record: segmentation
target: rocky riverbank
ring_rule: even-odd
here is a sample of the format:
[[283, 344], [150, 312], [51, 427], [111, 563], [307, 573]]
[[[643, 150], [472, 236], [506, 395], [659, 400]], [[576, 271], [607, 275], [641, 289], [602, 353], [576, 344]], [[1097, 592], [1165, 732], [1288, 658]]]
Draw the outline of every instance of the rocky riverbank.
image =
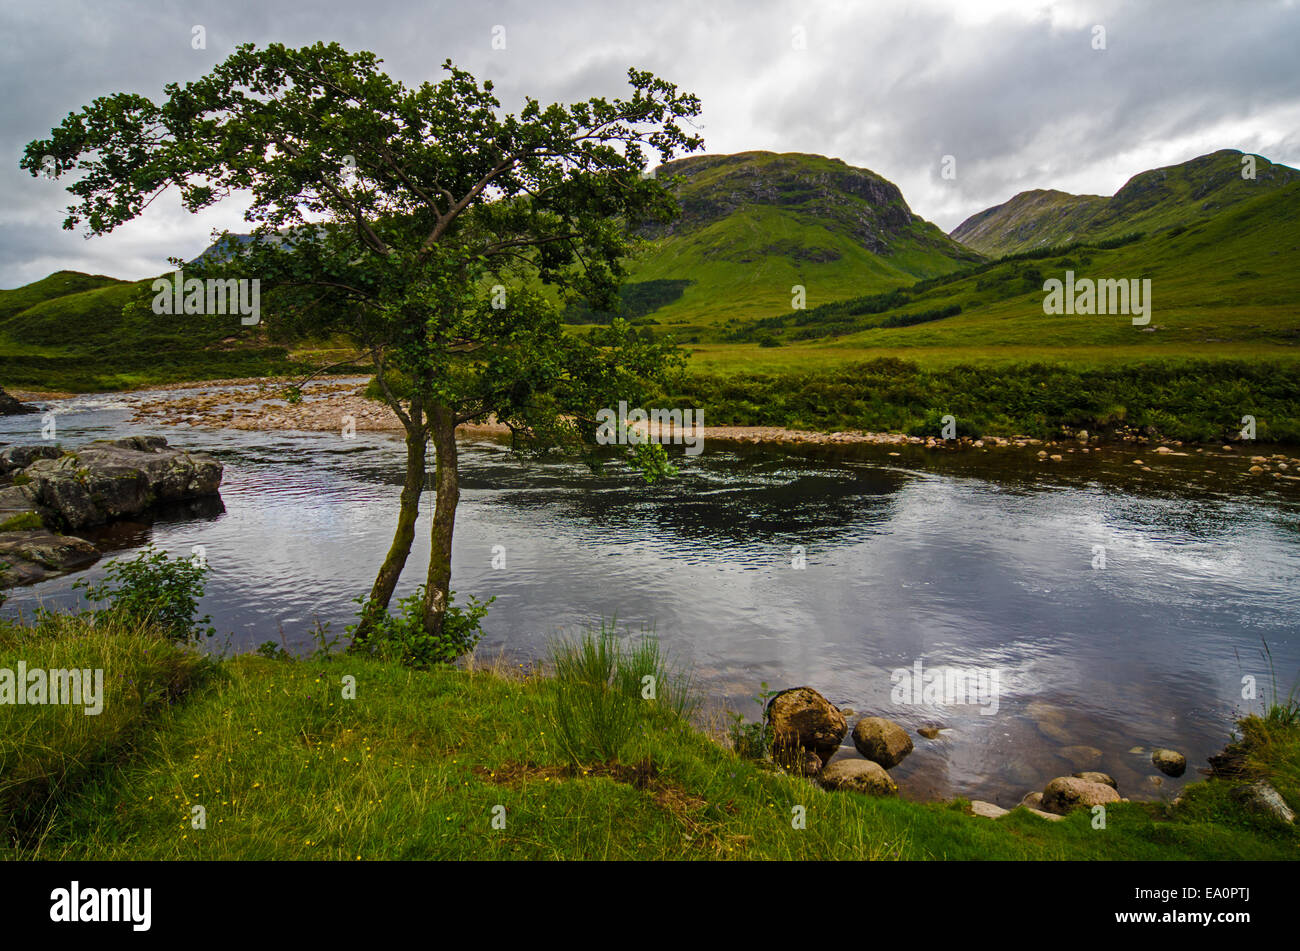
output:
[[93, 564], [101, 553], [77, 532], [115, 520], [139, 515], [159, 503], [217, 495], [224, 467], [212, 457], [168, 446], [165, 437], [139, 436], [92, 442], [71, 451], [52, 445], [11, 445], [0, 449], [0, 587], [27, 584]]
[[[144, 400], [136, 407], [132, 421], [144, 424], [187, 425], [255, 431], [343, 432], [346, 426], [357, 432], [401, 432], [401, 423], [387, 406], [364, 395], [365, 384], [359, 381], [315, 380], [301, 387], [302, 400], [291, 403], [284, 396], [294, 381], [286, 379], [244, 379], [206, 383], [200, 393], [195, 385], [179, 384], [158, 388], [164, 395]], [[1086, 431], [1073, 432], [1056, 441], [1019, 436], [958, 437], [950, 440], [888, 432], [796, 430], [773, 426], [703, 426], [702, 438], [723, 443], [802, 447], [863, 444], [944, 451], [1035, 450], [1038, 465], [1051, 466], [1099, 452], [1133, 452], [1130, 462], [1137, 471], [1152, 472], [1152, 460], [1200, 454], [1217, 457], [1246, 475], [1279, 482], [1300, 482], [1300, 457], [1277, 452], [1258, 454], [1247, 443], [1200, 446], [1135, 436], [1118, 445], [1105, 443]], [[507, 434], [507, 427], [492, 423], [460, 426], [461, 434]]]
[[[829, 791], [845, 791], [874, 796], [896, 796], [900, 790], [889, 772], [914, 751], [914, 741], [903, 726], [884, 717], [860, 716], [850, 732], [848, 725], [852, 710], [838, 708], [814, 688], [803, 686], [777, 692], [765, 707], [767, 742], [773, 761], [791, 773], [807, 777]], [[1049, 779], [1042, 790], [1027, 793], [1017, 805], [1044, 819], [1058, 821], [1074, 811], [1130, 800], [1120, 795], [1117, 782], [1109, 774], [1095, 770], [1085, 770]], [[1266, 814], [1286, 825], [1293, 825], [1296, 815], [1269, 783], [1240, 783], [1233, 788], [1234, 800], [1250, 811]], [[1161, 748], [1150, 751], [1150, 766], [1166, 776], [1179, 778], [1186, 772], [1187, 758], [1177, 751]], [[987, 801], [971, 801], [971, 814], [995, 820], [1013, 811]], [[1229, 781], [1243, 779], [1244, 773], [1226, 768], [1223, 755], [1211, 759], [1212, 775]], [[836, 756], [845, 738], [849, 735], [860, 758]], [[936, 740], [942, 727], [924, 727], [917, 733], [926, 740]]]

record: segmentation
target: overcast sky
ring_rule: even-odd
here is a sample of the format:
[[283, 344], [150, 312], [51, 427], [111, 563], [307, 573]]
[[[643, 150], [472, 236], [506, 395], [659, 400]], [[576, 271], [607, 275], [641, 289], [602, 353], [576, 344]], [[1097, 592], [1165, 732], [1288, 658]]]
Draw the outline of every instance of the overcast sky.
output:
[[[4, 104], [0, 122], [4, 158], [0, 170], [0, 287], [13, 287], [65, 268], [136, 279], [166, 271], [168, 256], [193, 257], [207, 245], [212, 228], [247, 229], [234, 202], [193, 217], [170, 195], [112, 235], [92, 239], [60, 229], [67, 198], [60, 183], [31, 178], [16, 167], [24, 145], [97, 96], [128, 91], [159, 99], [164, 83], [198, 78], [243, 42], [303, 45], [322, 39], [376, 52], [392, 75], [409, 84], [438, 79], [447, 57], [481, 79], [492, 78], [505, 108], [514, 112], [524, 95], [563, 102], [624, 92], [627, 67], [647, 68], [702, 97], [702, 131], [708, 153], [762, 150], [820, 153], [871, 169], [898, 184], [914, 211], [949, 231], [969, 215], [1032, 187], [1110, 195], [1135, 173], [1223, 148], [1241, 148], [1293, 166], [1300, 165], [1300, 7], [1295, 0], [1145, 0], [1048, 3], [1034, 0], [777, 0], [551, 3], [412, 0], [199, 0], [42, 0], [6, 3], [0, 17]], [[940, 176], [944, 155], [955, 157], [955, 180]], [[191, 48], [195, 25], [206, 30], [206, 49]], [[505, 49], [492, 49], [496, 27], [504, 27]], [[1105, 49], [1094, 49], [1098, 26], [1104, 28]]]

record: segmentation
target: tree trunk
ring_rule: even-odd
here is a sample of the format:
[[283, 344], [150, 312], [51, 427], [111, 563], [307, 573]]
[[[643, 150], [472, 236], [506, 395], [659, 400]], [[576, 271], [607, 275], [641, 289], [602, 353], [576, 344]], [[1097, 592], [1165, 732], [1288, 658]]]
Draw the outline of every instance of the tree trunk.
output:
[[387, 613], [391, 599], [408, 557], [414, 539], [420, 499], [426, 480], [426, 455], [429, 438], [425, 430], [422, 398], [418, 394], [411, 399], [406, 428], [406, 465], [397, 526], [391, 546], [373, 584], [366, 607], [354, 635], [354, 643], [360, 643], [371, 633], [375, 619]]
[[431, 407], [430, 416], [432, 436], [436, 455], [436, 490], [432, 529], [430, 558], [424, 598], [424, 618], [426, 631], [436, 636], [441, 634], [449, 597], [454, 523], [459, 497], [459, 486], [457, 448], [455, 440], [455, 417], [451, 408], [443, 405]]

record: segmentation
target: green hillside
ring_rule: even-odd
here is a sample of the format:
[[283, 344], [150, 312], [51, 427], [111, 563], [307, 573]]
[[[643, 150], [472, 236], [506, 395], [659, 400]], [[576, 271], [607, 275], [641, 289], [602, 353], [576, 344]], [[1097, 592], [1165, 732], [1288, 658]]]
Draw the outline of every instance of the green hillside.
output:
[[[677, 389], [675, 405], [706, 405], [714, 422], [803, 428], [888, 430], [935, 435], [939, 416], [952, 411], [977, 432], [1058, 436], [1063, 426], [1103, 434], [1137, 430], [1182, 439], [1210, 441], [1232, 438], [1242, 414], [1261, 418], [1260, 439], [1300, 442], [1300, 186], [1298, 182], [1238, 204], [1213, 218], [1159, 232], [1015, 255], [884, 295], [870, 295], [748, 322], [721, 342], [694, 345], [689, 377]], [[1069, 271], [1095, 279], [1151, 279], [1150, 324], [1136, 327], [1129, 315], [1045, 315], [1043, 282]]]
[[1112, 197], [1074, 195], [1054, 190], [1033, 190], [1020, 193], [1007, 202], [974, 215], [951, 232], [951, 237], [971, 248], [993, 257], [1041, 248], [1117, 237], [1132, 231], [1152, 232], [1212, 217], [1236, 205], [1300, 180], [1300, 172], [1255, 155], [1255, 178], [1243, 178], [1243, 153], [1236, 150], [1221, 150], [1181, 164], [1146, 171], [1134, 176]]
[[[1066, 195], [1079, 213], [1102, 201], [1110, 218], [1091, 212], [1103, 236], [988, 259], [961, 247], [909, 211], [896, 187], [874, 174], [815, 156], [757, 153], [699, 158], [668, 166], [684, 213], [674, 223], [645, 230], [646, 245], [624, 290], [622, 315], [658, 334], [669, 333], [692, 352], [688, 375], [675, 389], [673, 405], [706, 405], [714, 422], [914, 431], [934, 415], [964, 405], [963, 418], [991, 433], [1049, 434], [1068, 424], [1104, 433], [1134, 422], [1183, 438], [1224, 439], [1241, 413], [1267, 414], [1270, 437], [1300, 442], [1300, 178], [1287, 167], [1260, 161], [1257, 182], [1240, 182], [1236, 152], [1224, 152], [1183, 166], [1139, 174], [1113, 200]], [[147, 284], [62, 272], [34, 285], [0, 293], [0, 385], [102, 390], [162, 381], [294, 372], [285, 351], [269, 347], [265, 327], [241, 328], [236, 318], [173, 318], [122, 309], [135, 293], [147, 297]], [[1081, 278], [1151, 280], [1151, 323], [1136, 327], [1128, 315], [1044, 315], [1044, 282], [1069, 271]], [[573, 324], [607, 321], [612, 316], [575, 305], [565, 316]], [[304, 354], [318, 363], [338, 361], [349, 354], [334, 350]], [[807, 288], [807, 307], [792, 308], [790, 287]]]
[[681, 293], [651, 312], [654, 322], [686, 336], [725, 322], [766, 316], [790, 310], [793, 286], [805, 287], [808, 306], [860, 294], [910, 285], [919, 278], [946, 274], [983, 259], [981, 255], [952, 241], [938, 227], [913, 214], [896, 185], [867, 170], [851, 167], [840, 160], [795, 153], [746, 152], [738, 154], [687, 158], [664, 165], [655, 172], [662, 181], [682, 180], [670, 186], [682, 209], [682, 216], [667, 225], [644, 228], [641, 233], [650, 242], [632, 267], [629, 292], [635, 296], [638, 285], [661, 286], [670, 281]]
[[155, 315], [150, 308], [150, 280], [128, 283], [109, 278], [64, 271], [17, 289], [0, 291], [0, 386], [85, 390], [107, 390], [147, 383], [283, 372], [290, 367], [283, 348], [268, 346], [258, 328], [241, 327], [239, 316], [189, 316]]
[[[1139, 234], [1061, 249], [1021, 253], [956, 274], [922, 282], [887, 296], [870, 296], [752, 322], [730, 338], [744, 342], [772, 338], [785, 344], [819, 339], [838, 349], [880, 349], [905, 357], [930, 348], [961, 352], [968, 357], [1031, 354], [1046, 358], [1059, 348], [1106, 350], [1109, 359], [1201, 352], [1210, 357], [1233, 349], [1239, 356], [1274, 351], [1294, 355], [1300, 341], [1300, 181], [1236, 205], [1214, 218], [1148, 235]], [[1151, 324], [1139, 328], [1126, 316], [1044, 315], [1044, 280], [1063, 277], [1068, 269], [1080, 277], [1152, 280]], [[930, 317], [908, 326], [903, 317]]]
[[54, 298], [113, 285], [121, 285], [125, 283], [113, 278], [101, 275], [90, 275], [73, 271], [58, 271], [36, 282], [14, 289], [0, 289], [0, 322], [4, 322], [17, 313]]

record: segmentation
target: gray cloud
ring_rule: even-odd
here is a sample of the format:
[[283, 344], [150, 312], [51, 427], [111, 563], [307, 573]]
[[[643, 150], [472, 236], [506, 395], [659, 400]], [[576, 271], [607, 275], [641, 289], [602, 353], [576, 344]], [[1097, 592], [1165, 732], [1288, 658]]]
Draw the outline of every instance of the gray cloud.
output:
[[[753, 2], [614, 4], [588, 0], [557, 7], [532, 3], [410, 3], [406, 0], [353, 0], [287, 5], [255, 0], [147, 4], [108, 0], [51, 0], [5, 7], [0, 23], [10, 41], [0, 52], [7, 101], [0, 125], [0, 286], [17, 286], [64, 267], [138, 279], [164, 271], [168, 255], [192, 256], [206, 245], [211, 228], [240, 227], [242, 209], [234, 205], [193, 217], [166, 199], [111, 236], [89, 240], [60, 228], [67, 197], [59, 184], [32, 179], [16, 168], [23, 146], [96, 96], [125, 90], [159, 97], [164, 83], [198, 78], [242, 42], [303, 44], [326, 39], [377, 52], [393, 75], [408, 83], [437, 79], [446, 58], [495, 83], [505, 108], [516, 109], [525, 95], [558, 102], [622, 92], [627, 66], [647, 67], [701, 96], [704, 104], [703, 133], [711, 153], [758, 149], [827, 153], [895, 180], [915, 211], [949, 230], [969, 215], [1027, 188], [1046, 187], [1109, 195], [1138, 171], [1231, 146], [1295, 165], [1300, 159], [1300, 76], [1293, 59], [1300, 42], [1300, 9], [1293, 0], [1232, 3], [1168, 0], [1140, 4], [972, 0], [925, 0], [913, 4]], [[944, 154], [956, 158], [957, 180], [945, 182], [938, 172]], [[207, 49], [191, 49], [193, 26], [206, 27]], [[1092, 49], [1093, 25], [1106, 27], [1106, 50]], [[506, 30], [506, 50], [490, 46], [495, 25]], [[798, 30], [807, 48], [793, 48]]]

